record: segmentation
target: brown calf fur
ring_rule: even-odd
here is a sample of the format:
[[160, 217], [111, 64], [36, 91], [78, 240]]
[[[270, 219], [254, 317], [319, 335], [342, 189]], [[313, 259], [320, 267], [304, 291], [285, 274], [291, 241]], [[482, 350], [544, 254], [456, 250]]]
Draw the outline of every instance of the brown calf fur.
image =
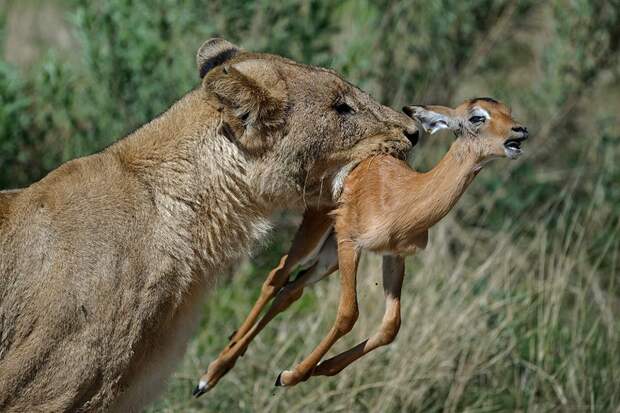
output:
[[[401, 160], [388, 156], [372, 157], [360, 163], [346, 178], [338, 207], [333, 211], [311, 209], [307, 210], [289, 253], [268, 276], [259, 299], [245, 322], [232, 338], [230, 343], [210, 366], [198, 385], [197, 396], [213, 387], [243, 353], [251, 341], [274, 316], [283, 311], [301, 296], [305, 287], [340, 269], [341, 293], [337, 316], [332, 329], [312, 353], [292, 370], [281, 372], [275, 385], [292, 386], [314, 375], [334, 375], [365, 354], [394, 340], [400, 327], [400, 295], [404, 273], [404, 256], [426, 247], [429, 229], [449, 212], [486, 162], [501, 157], [517, 158], [521, 153], [520, 144], [527, 136], [527, 130], [515, 122], [506, 106], [488, 97], [467, 101], [455, 109], [437, 106], [403, 108], [431, 134], [443, 128], [454, 131], [457, 138], [441, 161], [428, 173], [418, 173]], [[386, 309], [380, 329], [376, 334], [353, 348], [325, 361], [320, 362], [332, 345], [351, 330], [358, 316], [356, 289], [357, 262], [362, 249], [383, 254], [383, 279], [386, 298]], [[255, 324], [259, 314], [271, 297], [275, 297], [267, 313]], [[288, 278], [298, 268], [303, 269], [294, 281]], [[274, 284], [281, 285], [279, 291], [273, 291]]]
[[154, 120], [100, 153], [68, 162], [26, 189], [0, 193], [0, 412], [64, 411], [137, 411], [164, 391], [164, 382], [184, 352], [187, 341], [200, 316], [201, 304], [215, 277], [246, 253], [269, 231], [269, 216], [281, 207], [296, 208], [334, 204], [328, 189], [336, 172], [380, 152], [403, 157], [412, 146], [408, 138], [417, 130], [413, 120], [380, 104], [330, 70], [302, 65], [279, 56], [246, 52], [222, 39], [210, 39], [198, 50], [197, 60], [203, 83]]

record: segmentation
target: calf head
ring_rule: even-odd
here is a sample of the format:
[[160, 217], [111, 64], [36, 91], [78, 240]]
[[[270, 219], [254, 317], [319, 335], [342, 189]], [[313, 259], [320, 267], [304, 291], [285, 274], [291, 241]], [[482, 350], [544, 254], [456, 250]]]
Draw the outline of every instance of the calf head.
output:
[[485, 161], [495, 158], [507, 157], [511, 159], [517, 159], [522, 153], [521, 144], [529, 135], [527, 129], [515, 120], [509, 107], [502, 103], [491, 98], [486, 97], [468, 100], [453, 109], [448, 107], [440, 106], [410, 106], [402, 108], [406, 113], [418, 121], [426, 131], [432, 134], [444, 128], [453, 131], [457, 138], [468, 139], [469, 146], [474, 149], [480, 160]]

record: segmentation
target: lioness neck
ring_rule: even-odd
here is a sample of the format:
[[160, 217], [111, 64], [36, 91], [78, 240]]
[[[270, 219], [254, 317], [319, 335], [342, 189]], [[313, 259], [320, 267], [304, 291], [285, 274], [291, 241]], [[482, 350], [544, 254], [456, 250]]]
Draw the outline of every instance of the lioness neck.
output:
[[188, 263], [192, 268], [201, 267], [205, 273], [220, 270], [251, 249], [255, 241], [264, 236], [269, 228], [267, 217], [270, 211], [253, 189], [251, 183], [252, 163], [245, 155], [221, 130], [222, 116], [216, 103], [209, 102], [203, 91], [197, 90], [189, 93], [162, 115], [111, 148], [115, 151], [123, 167], [128, 169], [142, 182], [155, 209], [159, 227], [157, 235], [163, 245], [162, 249], [174, 255], [174, 259], [179, 262], [186, 262], [197, 256], [200, 262]]

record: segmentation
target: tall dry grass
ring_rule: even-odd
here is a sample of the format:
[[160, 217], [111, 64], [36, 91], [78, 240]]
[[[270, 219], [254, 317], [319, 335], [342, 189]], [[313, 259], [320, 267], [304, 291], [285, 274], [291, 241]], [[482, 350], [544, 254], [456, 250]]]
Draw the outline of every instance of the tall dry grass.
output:
[[[338, 297], [337, 275], [306, 291], [305, 297], [269, 325], [214, 391], [194, 401], [189, 396], [197, 378], [226, 342], [226, 337], [241, 322], [258, 290], [246, 273], [213, 292], [207, 307], [207, 320], [191, 344], [183, 366], [174, 377], [167, 393], [153, 411], [169, 412], [176, 411], [386, 412], [593, 411], [618, 411], [620, 404], [620, 330], [618, 297], [612, 293], [618, 275], [619, 237], [610, 238], [597, 258], [589, 254], [601, 223], [596, 197], [583, 210], [571, 203], [574, 192], [569, 184], [550, 208], [559, 210], [553, 227], [522, 217], [507, 217], [505, 230], [495, 233], [463, 227], [453, 213], [432, 231], [428, 249], [407, 261], [407, 276], [403, 292], [403, 323], [396, 342], [363, 358], [333, 378], [317, 377], [288, 390], [272, 386], [278, 373], [298, 362], [314, 348], [334, 319]], [[384, 305], [378, 256], [363, 256], [359, 279], [361, 317], [352, 333], [336, 345], [331, 354], [341, 351], [369, 336], [379, 325]], [[603, 258], [612, 264], [606, 271], [600, 269]], [[465, 198], [460, 209], [475, 201], [472, 196]], [[607, 190], [599, 186], [594, 191]]]

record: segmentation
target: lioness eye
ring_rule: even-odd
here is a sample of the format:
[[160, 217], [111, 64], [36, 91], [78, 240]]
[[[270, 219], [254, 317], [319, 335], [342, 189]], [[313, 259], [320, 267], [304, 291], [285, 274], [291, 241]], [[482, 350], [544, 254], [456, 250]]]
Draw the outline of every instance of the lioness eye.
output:
[[338, 102], [340, 103], [336, 103], [334, 109], [335, 107], [336, 112], [342, 115], [343, 114], [348, 114], [353, 112], [353, 108], [346, 103], [344, 102]]
[[469, 118], [469, 122], [474, 123], [472, 124], [484, 123], [486, 119], [484, 116], [473, 116]]

